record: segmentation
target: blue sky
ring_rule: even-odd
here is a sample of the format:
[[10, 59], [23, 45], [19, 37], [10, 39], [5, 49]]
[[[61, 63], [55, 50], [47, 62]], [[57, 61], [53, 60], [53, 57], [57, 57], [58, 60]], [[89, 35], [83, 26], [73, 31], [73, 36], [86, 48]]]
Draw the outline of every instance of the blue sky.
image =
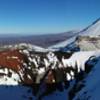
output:
[[95, 20], [100, 17], [100, 0], [0, 0], [0, 33], [31, 33], [35, 34], [36, 33], [54, 33], [63, 32], [74, 29], [78, 29], [83, 28], [88, 25]]

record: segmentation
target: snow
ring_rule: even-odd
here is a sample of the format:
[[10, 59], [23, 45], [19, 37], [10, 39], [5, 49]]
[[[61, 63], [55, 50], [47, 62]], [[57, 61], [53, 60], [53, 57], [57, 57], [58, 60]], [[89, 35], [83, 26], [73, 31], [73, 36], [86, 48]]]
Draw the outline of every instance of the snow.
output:
[[27, 67], [27, 62], [26, 64], [24, 61], [23, 66]]
[[[62, 42], [55, 45], [51, 46], [46, 49], [41, 47], [29, 44], [23, 44], [15, 45], [15, 48], [27, 47], [25, 48], [27, 49], [21, 50], [18, 51], [25, 54], [28, 56], [28, 60], [30, 61], [30, 67], [32, 62], [33, 63], [34, 63], [37, 69], [38, 65], [38, 61], [39, 63], [40, 61], [39, 57], [38, 60], [35, 58], [30, 57], [30, 55], [29, 51], [33, 51], [44, 52], [52, 51], [64, 47], [66, 48], [66, 46], [71, 45], [73, 48], [75, 41], [75, 40], [78, 35], [82, 35], [82, 36], [86, 35], [94, 37], [100, 35], [100, 20], [99, 20], [94, 23], [76, 34], [72, 37]], [[3, 91], [1, 92], [0, 93], [0, 98], [2, 98], [2, 100], [8, 100], [9, 97], [9, 100], [29, 100], [29, 96], [30, 97], [34, 99], [34, 95], [33, 97], [32, 93], [27, 93], [28, 88], [20, 86], [19, 85], [20, 79], [19, 75], [11, 70], [10, 71], [12, 74], [11, 78], [6, 75], [4, 76], [0, 76], [0, 91]], [[79, 97], [82, 100], [87, 100], [88, 96], [90, 99], [91, 100], [96, 100], [100, 99], [100, 94], [99, 96], [100, 88], [100, 77], [99, 79], [100, 73], [100, 60], [97, 65], [94, 68], [89, 74], [84, 81], [85, 87], [78, 93], [74, 99], [74, 100], [78, 100]], [[66, 59], [62, 58], [62, 61], [65, 68], [67, 67], [71, 67], [75, 68], [76, 64], [78, 65], [78, 72], [82, 71], [81, 70], [85, 71], [85, 64], [88, 59], [92, 56], [99, 57], [100, 55], [100, 49], [95, 47], [98, 46], [93, 44], [88, 43], [85, 41], [84, 40], [82, 44], [81, 44], [83, 48], [87, 48], [83, 51], [75, 52], [70, 58]], [[57, 91], [52, 94], [49, 95], [44, 97], [43, 100], [67, 100], [68, 91], [66, 90], [62, 91], [64, 92], [59, 92]], [[44, 58], [43, 58], [45, 65], [46, 69], [51, 63], [53, 63], [52, 68], [53, 69], [55, 68], [58, 61], [57, 57], [56, 56], [53, 52], [50, 52], [46, 55], [48, 59]], [[45, 70], [44, 66], [43, 68], [40, 68], [36, 71], [38, 71], [38, 75], [36, 81], [36, 83], [40, 83], [40, 79], [44, 76]], [[67, 79], [67, 80], [71, 81], [70, 80], [74, 79], [74, 72], [72, 71], [69, 72], [71, 73], [66, 73]], [[0, 73], [8, 74], [8, 69], [0, 69]], [[19, 72], [19, 73], [22, 79], [23, 79], [23, 73], [21, 69]], [[61, 63], [59, 63], [58, 67], [60, 68], [62, 67]], [[27, 67], [28, 67], [26, 63], [23, 62], [23, 65]], [[13, 56], [12, 57], [13, 59], [17, 59], [17, 57]], [[6, 86], [1, 86], [3, 85], [7, 85], [8, 87], [7, 89]], [[94, 51], [90, 51], [91, 49], [92, 47]], [[31, 78], [28, 74], [28, 78], [31, 79]], [[87, 94], [84, 94], [84, 92], [87, 92]], [[89, 50], [89, 51], [86, 50], [90, 49]], [[12, 46], [11, 47], [12, 49]], [[11, 87], [12, 86], [14, 87]]]
[[30, 51], [26, 50], [21, 51], [28, 56], [29, 56], [29, 52]]
[[[100, 19], [99, 19], [92, 24], [81, 31], [76, 34], [74, 34], [76, 35], [64, 41], [57, 44], [53, 45], [47, 48], [53, 51], [58, 50], [60, 49], [58, 48], [62, 48], [67, 46], [74, 42], [75, 42], [77, 36], [81, 35], [82, 36], [89, 36], [93, 37], [98, 36], [100, 35]], [[90, 46], [89, 45], [89, 47], [90, 47]]]
[[79, 34], [83, 35], [84, 37], [84, 35], [89, 36], [96, 36], [100, 35], [100, 19], [97, 20], [97, 21], [89, 26], [81, 32]]
[[40, 83], [40, 81], [43, 77], [45, 73], [45, 68], [41, 68], [37, 70], [38, 72], [37, 78], [36, 79], [36, 83]]
[[6, 68], [2, 69], [0, 69], [0, 73], [8, 74], [8, 69]]
[[45, 67], [47, 68], [50, 64], [48, 60], [44, 58]]
[[37, 62], [35, 58], [28, 57], [29, 61], [32, 63], [34, 63], [36, 68], [38, 68], [38, 66]]
[[[84, 82], [85, 86], [79, 93], [78, 93], [74, 99], [74, 100], [78, 100], [76, 99], [81, 97], [81, 100], [87, 100], [87, 99], [89, 96], [89, 100], [99, 100], [100, 98], [100, 93], [99, 95], [100, 91], [100, 76], [99, 78], [100, 74], [100, 58], [99, 61], [95, 66], [91, 72], [90, 72], [88, 76], [84, 81], [85, 83]], [[84, 94], [85, 93], [87, 94]]]
[[28, 44], [26, 44], [29, 50], [31, 51], [34, 50], [32, 51], [43, 52], [47, 52], [49, 50], [42, 47], [34, 45]]
[[67, 100], [67, 90], [65, 90], [62, 92], [57, 91], [50, 95], [44, 97], [43, 100]]
[[20, 81], [20, 78], [18, 74], [11, 70], [9, 70], [12, 75], [11, 76], [10, 78], [8, 75], [8, 69], [6, 68], [4, 69], [0, 69], [0, 72], [3, 74], [7, 74], [5, 75], [0, 77], [0, 85], [18, 85]]
[[[27, 50], [28, 48], [28, 51], [32, 51], [43, 52], [47, 52], [49, 50], [42, 47], [35, 45], [34, 45], [27, 43], [20, 43], [18, 44], [12, 45], [11, 47], [8, 45], [7, 45], [3, 48], [7, 48], [11, 49], [9, 48], [18, 49], [22, 49]], [[21, 50], [18, 51], [21, 53], [23, 53], [23, 51]], [[28, 52], [26, 51], [24, 52], [28, 54]]]
[[73, 76], [74, 76], [74, 72], [72, 71], [69, 73]]
[[38, 74], [42, 74], [45, 73], [45, 68], [43, 67], [44, 68], [39, 68], [38, 70]]
[[[35, 97], [33, 96], [31, 90], [32, 92], [32, 89], [28, 87], [20, 86], [5, 86], [1, 85], [0, 88], [0, 99], [3, 100], [32, 100], [30, 99], [31, 97], [32, 99], [33, 100], [35, 100]], [[30, 92], [29, 93], [29, 91], [30, 91]]]
[[49, 63], [57, 62], [57, 58], [53, 52], [49, 52], [47, 55], [48, 60], [49, 58]]
[[71, 79], [71, 75], [68, 73], [66, 73], [67, 79], [69, 82]]
[[60, 50], [58, 49], [66, 46], [75, 41], [76, 37], [76, 36], [73, 37], [68, 39], [60, 43], [53, 45], [47, 48], [53, 51], [54, 50]]
[[[89, 40], [86, 40], [83, 37], [82, 40], [78, 42], [77, 40], [75, 44], [80, 48], [81, 51], [100, 50], [100, 37], [99, 37], [96, 39], [96, 37], [94, 37], [96, 40], [95, 41], [89, 41]], [[98, 41], [97, 39], [99, 39]]]
[[29, 79], [33, 80], [32, 79], [30, 75], [27, 75], [28, 79]]
[[62, 60], [64, 67], [73, 67], [75, 70], [76, 63], [78, 67], [78, 72], [80, 72], [80, 70], [83, 70], [84, 72], [85, 68], [85, 64], [88, 59], [92, 56], [98, 57], [99, 55], [100, 57], [100, 50], [96, 51], [80, 51], [75, 53], [68, 59], [66, 59], [62, 58]]

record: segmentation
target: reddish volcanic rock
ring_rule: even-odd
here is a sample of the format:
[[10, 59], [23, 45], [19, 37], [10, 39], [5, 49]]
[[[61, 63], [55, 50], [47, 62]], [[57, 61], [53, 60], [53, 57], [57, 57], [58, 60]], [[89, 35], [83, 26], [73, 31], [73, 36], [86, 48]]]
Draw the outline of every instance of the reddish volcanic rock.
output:
[[[27, 68], [26, 70], [24, 65], [23, 67], [23, 63], [27, 62], [28, 60], [27, 56], [25, 54], [21, 53], [20, 53], [18, 49], [14, 50], [12, 50], [4, 51], [0, 52], [0, 59], [1, 57], [0, 62], [0, 69], [4, 69], [5, 68], [10, 69], [17, 73], [20, 77], [21, 78], [21, 82], [25, 84], [32, 84], [33, 80], [32, 82], [32, 79], [29, 79], [27, 75], [28, 75]], [[1, 74], [3, 73], [1, 73], [0, 76], [3, 76]]]
[[23, 65], [23, 60], [25, 59], [25, 55], [22, 54], [18, 51], [20, 50], [7, 50], [9, 51], [4, 51], [0, 52], [0, 59], [1, 57], [0, 62], [0, 66], [5, 67], [9, 69], [11, 69], [17, 72], [18, 71], [20, 70]]

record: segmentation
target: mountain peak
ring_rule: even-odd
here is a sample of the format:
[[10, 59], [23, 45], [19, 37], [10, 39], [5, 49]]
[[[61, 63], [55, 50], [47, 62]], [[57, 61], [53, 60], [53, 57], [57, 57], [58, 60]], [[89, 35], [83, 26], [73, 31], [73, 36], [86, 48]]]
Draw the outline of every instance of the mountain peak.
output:
[[98, 19], [93, 22], [93, 24], [97, 24], [96, 23], [100, 22], [100, 16]]
[[99, 18], [96, 20], [90, 25], [81, 31], [80, 34], [81, 35], [93, 36], [97, 36], [100, 35], [100, 18]]

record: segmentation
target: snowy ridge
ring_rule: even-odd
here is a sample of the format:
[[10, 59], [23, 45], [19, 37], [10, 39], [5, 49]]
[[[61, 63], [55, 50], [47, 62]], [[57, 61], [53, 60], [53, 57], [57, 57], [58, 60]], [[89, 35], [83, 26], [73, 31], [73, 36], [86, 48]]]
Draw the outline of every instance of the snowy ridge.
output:
[[92, 23], [94, 24], [92, 24], [85, 29], [84, 29], [78, 34], [85, 36], [83, 35], [90, 36], [96, 36], [100, 35], [100, 18], [98, 19], [94, 22]]
[[5, 45], [1, 47], [0, 46], [1, 51], [3, 48], [3, 50], [10, 49], [28, 49], [30, 51], [42, 52], [46, 52], [50, 50], [47, 49], [36, 45], [34, 45], [27, 43], [19, 43], [21, 44], [9, 45]]
[[77, 36], [86, 36], [95, 37], [100, 35], [100, 18], [94, 22], [89, 26], [76, 34], [74, 34], [76, 35], [64, 41], [49, 47], [47, 48], [52, 49], [56, 49], [54, 50], [64, 47], [66, 47], [70, 44], [74, 42], [75, 42]]
[[64, 66], [71, 66], [75, 68], [77, 62], [78, 69], [78, 72], [80, 72], [80, 70], [85, 71], [85, 66], [86, 60], [87, 62], [89, 58], [93, 56], [98, 57], [100, 56], [100, 50], [98, 51], [80, 51], [75, 53], [68, 59], [62, 59], [62, 61], [64, 64]]
[[32, 50], [39, 52], [47, 52], [48, 50], [39, 46], [29, 44], [23, 43], [20, 44], [15, 46], [15, 47], [20, 48], [26, 47], [27, 49]]

